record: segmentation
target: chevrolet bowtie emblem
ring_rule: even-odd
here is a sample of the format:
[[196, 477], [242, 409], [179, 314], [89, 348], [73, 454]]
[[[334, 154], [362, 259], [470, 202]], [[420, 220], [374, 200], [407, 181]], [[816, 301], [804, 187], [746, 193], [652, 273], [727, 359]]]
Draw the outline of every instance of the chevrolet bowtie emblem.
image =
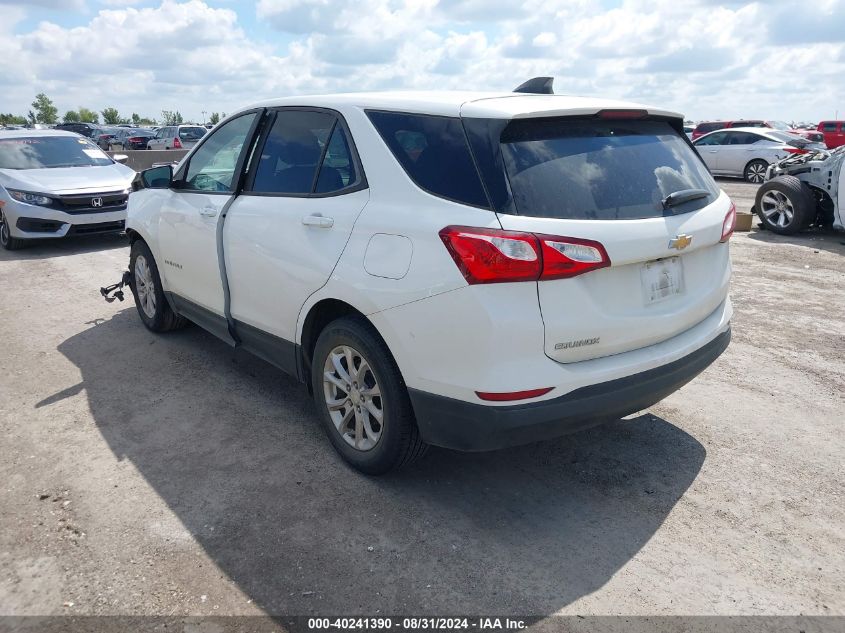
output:
[[677, 236], [669, 242], [669, 248], [673, 248], [677, 250], [682, 250], [688, 246], [692, 241], [692, 236], [683, 234]]

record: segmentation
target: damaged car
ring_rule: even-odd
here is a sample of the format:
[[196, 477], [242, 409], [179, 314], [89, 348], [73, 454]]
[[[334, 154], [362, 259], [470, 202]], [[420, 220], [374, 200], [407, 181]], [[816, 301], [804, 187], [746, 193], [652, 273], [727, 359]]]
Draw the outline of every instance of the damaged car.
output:
[[765, 228], [779, 234], [789, 235], [812, 226], [844, 230], [843, 214], [845, 182], [845, 145], [832, 151], [817, 149], [792, 155], [769, 166], [766, 172], [765, 181], [757, 191], [754, 209]]

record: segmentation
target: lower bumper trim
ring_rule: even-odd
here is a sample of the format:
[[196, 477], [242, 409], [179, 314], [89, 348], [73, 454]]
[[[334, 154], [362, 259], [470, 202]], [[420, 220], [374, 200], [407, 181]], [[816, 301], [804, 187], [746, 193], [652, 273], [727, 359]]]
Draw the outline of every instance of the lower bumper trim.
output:
[[464, 451], [487, 451], [548, 439], [587, 428], [606, 421], [615, 420], [652, 406], [693, 379], [721, 355], [730, 342], [731, 332], [729, 328], [707, 344], [682, 358], [662, 366], [619, 379], [580, 388], [561, 397], [545, 401], [498, 407], [468, 402], [413, 389], [409, 391], [420, 432], [424, 440], [433, 445]]

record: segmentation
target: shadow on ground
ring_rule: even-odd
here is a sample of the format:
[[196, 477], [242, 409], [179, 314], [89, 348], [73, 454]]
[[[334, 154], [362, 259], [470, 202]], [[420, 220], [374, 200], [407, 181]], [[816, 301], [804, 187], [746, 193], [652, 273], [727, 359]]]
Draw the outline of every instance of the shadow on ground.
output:
[[21, 250], [10, 251], [0, 248], [0, 260], [21, 260], [44, 259], [91, 252], [108, 250], [129, 246], [129, 241], [123, 233], [108, 233], [110, 234], [72, 236], [64, 238], [52, 239], [42, 239], [29, 241]]
[[[669, 422], [651, 415], [613, 423], [554, 441], [495, 453], [463, 454], [436, 449], [410, 470], [394, 476], [368, 479], [341, 464], [318, 428], [306, 388], [261, 361], [226, 346], [197, 328], [159, 337], [143, 329], [132, 306], [62, 343], [58, 349], [80, 369], [90, 406], [100, 432], [118, 459], [129, 459], [221, 569], [270, 614], [427, 613], [551, 613], [602, 586], [645, 545], [698, 474], [706, 453], [700, 442]], [[41, 402], [55, 402], [79, 389], [74, 386]]]
[[[845, 233], [831, 229], [811, 228], [792, 235], [780, 235], [767, 230], [754, 230], [749, 234], [749, 238], [761, 242], [787, 244], [806, 247], [818, 250], [823, 250], [838, 254], [845, 255]], [[759, 221], [755, 215], [754, 222], [755, 229]]]

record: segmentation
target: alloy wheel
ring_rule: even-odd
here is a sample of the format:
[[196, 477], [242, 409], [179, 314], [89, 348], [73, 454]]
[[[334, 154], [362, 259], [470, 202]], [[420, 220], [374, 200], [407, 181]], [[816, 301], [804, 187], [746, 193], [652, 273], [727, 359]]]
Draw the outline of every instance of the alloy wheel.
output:
[[154, 319], [156, 312], [156, 304], [155, 287], [150, 267], [144, 255], [138, 255], [135, 261], [134, 280], [137, 294], [139, 302], [144, 313], [149, 319]]
[[2, 212], [0, 212], [0, 244], [4, 245], [4, 246], [8, 244], [10, 237], [10, 232], [4, 216]]
[[767, 166], [765, 166], [760, 163], [753, 163], [746, 169], [746, 176], [748, 181], [757, 184], [764, 182]]
[[786, 227], [793, 221], [794, 213], [794, 208], [792, 203], [786, 195], [776, 190], [772, 190], [765, 193], [762, 197], [760, 201], [762, 213], [771, 224], [781, 227]]
[[324, 364], [323, 385], [325, 403], [335, 428], [347, 444], [360, 451], [367, 451], [376, 446], [382, 436], [384, 415], [384, 405], [379, 385], [369, 363], [359, 351], [349, 345], [341, 345], [334, 348], [328, 355]]

